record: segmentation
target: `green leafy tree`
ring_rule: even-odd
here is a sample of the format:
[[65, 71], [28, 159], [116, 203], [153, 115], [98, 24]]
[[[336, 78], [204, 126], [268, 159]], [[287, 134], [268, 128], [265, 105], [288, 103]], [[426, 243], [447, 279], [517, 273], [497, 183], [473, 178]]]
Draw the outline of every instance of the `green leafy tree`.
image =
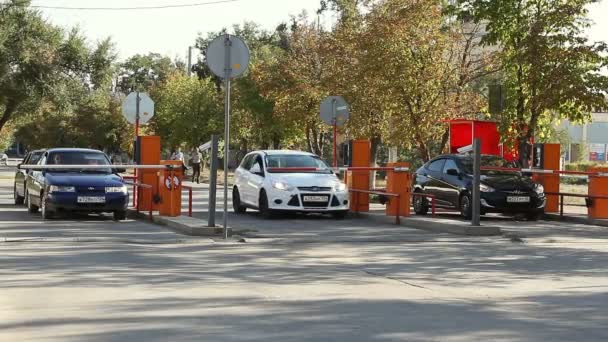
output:
[[506, 107], [502, 115], [503, 130], [518, 138], [518, 142], [522, 146], [534, 136], [547, 130], [557, 119], [566, 118], [576, 123], [588, 120], [593, 109], [605, 107], [605, 95], [608, 90], [608, 77], [600, 71], [608, 64], [606, 54], [608, 47], [604, 42], [590, 42], [584, 32], [591, 24], [587, 16], [587, 6], [595, 1], [589, 0], [515, 0], [495, 1], [471, 0], [461, 2], [459, 8], [461, 17], [473, 18], [476, 22], [485, 23], [487, 32], [483, 40], [484, 44], [497, 46], [500, 50], [500, 58], [507, 96]]

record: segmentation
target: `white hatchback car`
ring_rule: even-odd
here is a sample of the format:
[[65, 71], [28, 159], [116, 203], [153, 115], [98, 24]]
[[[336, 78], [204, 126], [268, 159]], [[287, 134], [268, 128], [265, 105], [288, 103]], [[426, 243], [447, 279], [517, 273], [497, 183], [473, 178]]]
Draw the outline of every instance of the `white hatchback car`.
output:
[[344, 218], [349, 210], [348, 190], [345, 184], [341, 182], [329, 166], [317, 156], [306, 152], [283, 150], [268, 150], [266, 151], [257, 151], [247, 154], [235, 172], [235, 184], [233, 190], [233, 207], [235, 212], [242, 213], [248, 208], [257, 209], [265, 217], [270, 217], [274, 211], [330, 213], [336, 218]]

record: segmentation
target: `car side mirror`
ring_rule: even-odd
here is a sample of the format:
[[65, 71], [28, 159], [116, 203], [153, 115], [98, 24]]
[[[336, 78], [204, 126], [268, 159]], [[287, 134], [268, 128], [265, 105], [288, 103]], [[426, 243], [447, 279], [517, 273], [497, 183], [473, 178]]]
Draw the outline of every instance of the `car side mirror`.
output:
[[460, 176], [460, 172], [459, 174], [458, 170], [454, 169], [448, 169], [447, 172], [448, 175], [453, 176]]
[[17, 165], [17, 169], [19, 169], [20, 171], [22, 163], [18, 163]]
[[126, 168], [113, 168], [113, 172], [116, 173], [124, 173], [126, 172]]
[[255, 173], [254, 171], [254, 174], [260, 176], [260, 177], [264, 177], [264, 175], [265, 177], [264, 172], [260, 171], [256, 171]]

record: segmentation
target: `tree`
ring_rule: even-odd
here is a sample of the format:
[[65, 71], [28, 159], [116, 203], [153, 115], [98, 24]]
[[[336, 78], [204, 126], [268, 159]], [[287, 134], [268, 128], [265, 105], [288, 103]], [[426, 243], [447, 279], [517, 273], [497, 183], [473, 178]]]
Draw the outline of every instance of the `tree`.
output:
[[160, 85], [164, 82], [172, 75], [177, 72], [183, 73], [183, 67], [180, 62], [173, 62], [170, 58], [157, 53], [150, 53], [146, 55], [137, 54], [131, 57], [121, 64], [120, 71], [121, 78], [118, 83], [118, 89], [123, 93], [127, 94], [133, 91], [153, 91], [154, 88]]
[[44, 21], [40, 14], [28, 8], [23, 1], [12, 0], [7, 3], [0, 4], [0, 131], [16, 113], [26, 113], [37, 106], [45, 94], [52, 88], [61, 66], [58, 62], [62, 52], [59, 48], [62, 40], [62, 31]]
[[151, 123], [152, 127], [157, 134], [163, 137], [163, 144], [168, 147], [179, 146], [183, 144], [190, 146], [198, 146], [202, 143], [207, 141], [210, 135], [219, 133], [223, 126], [223, 117], [222, 100], [215, 90], [213, 82], [208, 79], [201, 80], [194, 77], [189, 77], [178, 73], [169, 76], [165, 83], [161, 84], [156, 92], [157, 103], [155, 116]]
[[488, 31], [482, 41], [487, 45], [497, 45], [500, 49], [500, 59], [502, 66], [507, 97], [505, 110], [502, 115], [503, 131], [517, 137], [524, 158], [526, 153], [524, 147], [531, 138], [545, 130], [561, 117], [580, 122], [589, 119], [594, 108], [605, 107], [605, 95], [608, 90], [608, 77], [600, 72], [608, 63], [607, 53], [608, 47], [604, 42], [589, 42], [583, 32], [590, 26], [586, 6], [595, 1], [589, 0], [510, 0], [489, 2], [481, 0], [462, 1], [459, 7], [461, 17], [473, 18], [477, 23], [485, 23]]

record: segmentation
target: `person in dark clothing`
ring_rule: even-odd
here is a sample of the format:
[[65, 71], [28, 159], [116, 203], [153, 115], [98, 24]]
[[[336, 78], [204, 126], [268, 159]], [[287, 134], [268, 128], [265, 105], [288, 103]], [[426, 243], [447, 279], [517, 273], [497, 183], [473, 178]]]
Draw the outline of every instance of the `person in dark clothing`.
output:
[[191, 165], [193, 170], [192, 179], [193, 183], [196, 179], [197, 184], [200, 184], [201, 159], [201, 157], [200, 153], [196, 147], [192, 151], [190, 158]]

